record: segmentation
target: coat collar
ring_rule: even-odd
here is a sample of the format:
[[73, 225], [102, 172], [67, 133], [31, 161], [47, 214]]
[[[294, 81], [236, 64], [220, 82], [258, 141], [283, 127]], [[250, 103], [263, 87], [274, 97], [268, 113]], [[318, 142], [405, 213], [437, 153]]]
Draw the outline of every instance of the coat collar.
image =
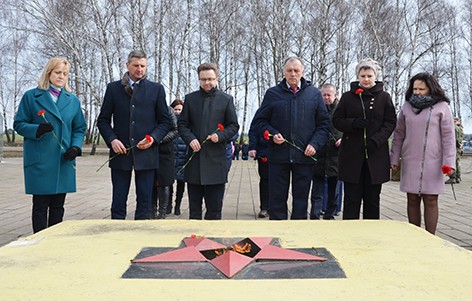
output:
[[60, 120], [62, 119], [60, 112], [64, 110], [71, 102], [71, 98], [72, 94], [64, 89], [62, 91], [58, 98], [57, 103], [54, 103], [51, 96], [50, 97], [49, 91], [37, 88], [34, 93], [34, 99], [39, 106], [44, 108], [48, 112], [56, 117]]
[[[300, 85], [299, 90], [302, 90], [306, 88], [306, 87], [311, 85], [311, 82], [307, 80], [303, 77], [302, 77], [300, 81]], [[279, 84], [279, 85], [283, 90], [288, 91], [292, 93], [292, 92], [288, 87], [286, 79], [284, 78]]]
[[382, 92], [384, 88], [383, 82], [379, 81], [376, 81], [374, 86], [368, 89], [364, 88], [363, 88], [359, 85], [359, 81], [354, 81], [356, 82], [351, 82], [350, 87], [350, 91], [355, 94], [358, 89], [361, 88], [364, 90], [364, 94], [373, 95]]

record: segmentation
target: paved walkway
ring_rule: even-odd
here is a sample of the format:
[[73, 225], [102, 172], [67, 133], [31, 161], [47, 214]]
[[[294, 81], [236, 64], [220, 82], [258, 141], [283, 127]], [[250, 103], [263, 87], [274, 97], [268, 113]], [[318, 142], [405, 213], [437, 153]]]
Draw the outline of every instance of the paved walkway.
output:
[[[111, 186], [109, 169], [105, 167], [98, 172], [95, 170], [108, 158], [102, 155], [79, 157], [77, 161], [78, 181], [77, 179], [78, 192], [67, 196], [65, 205], [66, 211], [64, 220], [110, 219]], [[31, 225], [31, 196], [24, 194], [23, 181], [22, 158], [4, 158], [0, 166], [0, 247], [20, 237], [32, 234]], [[462, 183], [454, 185], [457, 200], [454, 199], [450, 184], [446, 186], [446, 193], [440, 196], [440, 217], [437, 235], [451, 242], [468, 249], [472, 251], [472, 157], [463, 157], [462, 166]], [[223, 220], [256, 220], [259, 211], [257, 166], [255, 160], [247, 161], [233, 161], [224, 201]], [[381, 219], [407, 221], [406, 210], [406, 197], [399, 189], [399, 182], [390, 182], [383, 185], [381, 200]], [[184, 197], [181, 216], [170, 215], [168, 219], [188, 219], [188, 200]], [[128, 210], [128, 219], [133, 219], [135, 207], [134, 194], [134, 185], [132, 185]], [[323, 221], [313, 221], [314, 223]]]

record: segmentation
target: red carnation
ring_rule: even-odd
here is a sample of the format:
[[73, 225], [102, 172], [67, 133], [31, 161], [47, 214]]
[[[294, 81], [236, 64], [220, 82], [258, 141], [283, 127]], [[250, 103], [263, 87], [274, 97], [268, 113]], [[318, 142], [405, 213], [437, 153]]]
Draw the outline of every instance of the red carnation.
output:
[[265, 140], [269, 140], [271, 135], [268, 130], [265, 130], [263, 136], [263, 137]]
[[145, 139], [149, 142], [153, 142], [153, 138], [148, 134], [146, 136], [145, 134]]
[[38, 111], [37, 115], [39, 116], [43, 116], [46, 112], [47, 111], [43, 109], [43, 110]]
[[364, 92], [365, 91], [361, 88], [358, 88], [355, 92], [356, 95], [358, 95]]
[[442, 168], [442, 170], [443, 174], [448, 175], [452, 170], [452, 168], [451, 167], [447, 165], [443, 165]]
[[220, 123], [217, 125], [219, 130], [222, 131], [224, 130], [224, 126]]
[[266, 163], [268, 161], [267, 157], [263, 157], [261, 160], [262, 163]]

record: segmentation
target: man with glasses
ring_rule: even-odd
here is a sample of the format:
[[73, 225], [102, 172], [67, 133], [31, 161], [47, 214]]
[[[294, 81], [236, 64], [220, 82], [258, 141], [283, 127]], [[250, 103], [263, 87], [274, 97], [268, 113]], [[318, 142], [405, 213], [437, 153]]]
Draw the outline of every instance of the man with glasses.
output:
[[178, 122], [179, 135], [190, 147], [185, 168], [184, 178], [188, 186], [188, 192], [190, 213], [189, 219], [202, 219], [202, 203], [204, 198], [206, 210], [204, 218], [208, 220], [220, 220], [221, 216], [224, 192], [228, 171], [226, 157], [226, 142], [238, 132], [239, 126], [233, 101], [233, 97], [219, 90], [216, 86], [219, 80], [217, 65], [210, 63], [204, 63], [197, 68], [200, 85], [200, 89], [185, 96], [185, 104]]

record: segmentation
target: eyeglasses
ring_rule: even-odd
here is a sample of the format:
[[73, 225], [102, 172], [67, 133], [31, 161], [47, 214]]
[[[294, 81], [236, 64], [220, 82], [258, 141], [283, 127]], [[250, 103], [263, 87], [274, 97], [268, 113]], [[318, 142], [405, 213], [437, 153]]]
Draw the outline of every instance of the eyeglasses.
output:
[[211, 82], [216, 80], [216, 78], [200, 78], [199, 81], [204, 83], [207, 82]]

